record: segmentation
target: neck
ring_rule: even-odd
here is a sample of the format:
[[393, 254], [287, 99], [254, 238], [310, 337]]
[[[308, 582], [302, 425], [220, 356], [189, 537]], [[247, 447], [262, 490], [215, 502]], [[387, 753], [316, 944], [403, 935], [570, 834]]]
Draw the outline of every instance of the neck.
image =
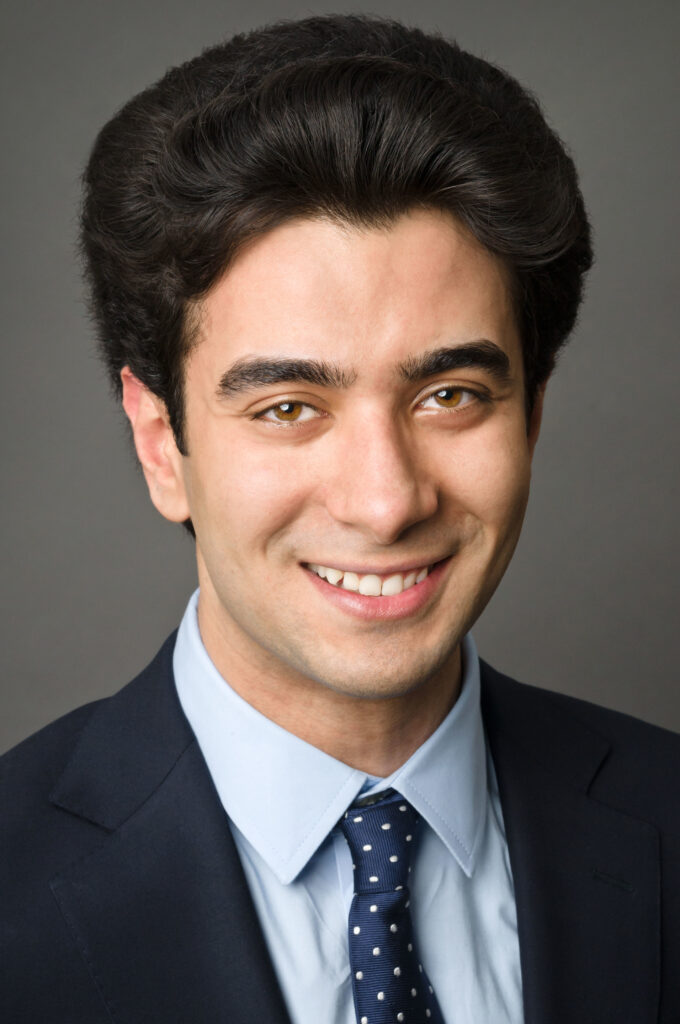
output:
[[412, 688], [396, 696], [366, 697], [340, 692], [317, 681], [293, 672], [282, 673], [280, 664], [256, 665], [240, 652], [237, 643], [225, 643], [218, 626], [209, 614], [203, 614], [199, 602], [199, 623], [203, 642], [216, 668], [238, 694], [259, 712], [289, 732], [347, 765], [373, 776], [387, 777], [404, 763], [439, 726], [457, 700], [461, 684], [461, 659], [459, 646], [436, 673]]

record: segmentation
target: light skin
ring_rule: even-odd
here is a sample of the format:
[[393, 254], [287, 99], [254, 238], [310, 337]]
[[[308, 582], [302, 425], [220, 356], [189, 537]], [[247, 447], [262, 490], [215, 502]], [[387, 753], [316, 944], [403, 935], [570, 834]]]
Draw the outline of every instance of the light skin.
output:
[[[542, 392], [527, 422], [521, 350], [505, 267], [446, 213], [420, 210], [401, 216], [388, 228], [359, 229], [316, 218], [288, 222], [248, 245], [198, 306], [199, 334], [185, 366], [186, 456], [179, 454], [164, 405], [125, 368], [122, 374], [124, 403], [154, 505], [175, 523], [191, 518], [197, 535], [200, 631], [208, 653], [221, 674], [246, 701], [284, 728], [351, 766], [382, 777], [395, 770], [437, 728], [459, 695], [461, 676], [460, 641], [490, 599], [515, 549], [528, 499], [531, 463], [540, 424]], [[394, 598], [362, 596], [337, 588], [308, 568], [310, 564], [384, 577], [436, 565], [424, 582]]]

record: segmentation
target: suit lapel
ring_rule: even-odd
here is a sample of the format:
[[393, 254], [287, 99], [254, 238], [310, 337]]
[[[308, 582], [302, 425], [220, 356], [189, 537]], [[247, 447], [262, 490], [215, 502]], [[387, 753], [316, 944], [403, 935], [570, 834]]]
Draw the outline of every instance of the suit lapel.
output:
[[513, 682], [483, 665], [482, 677], [484, 721], [499, 784], [516, 895], [526, 1024], [583, 1024], [625, 1020], [627, 1024], [652, 1024], [658, 1017], [660, 919], [659, 900], [659, 839], [655, 828], [592, 799], [587, 793], [610, 748], [608, 742], [572, 717], [559, 699]]
[[60, 806], [102, 826], [102, 843], [85, 858], [65, 868], [52, 881], [52, 890], [113, 1019], [119, 1024], [184, 1020], [197, 1024], [249, 1024], [260, 1019], [279, 1024], [289, 1021], [225, 815], [197, 745], [183, 715], [172, 684], [171, 663], [173, 638], [140, 678], [97, 710], [51, 799]]

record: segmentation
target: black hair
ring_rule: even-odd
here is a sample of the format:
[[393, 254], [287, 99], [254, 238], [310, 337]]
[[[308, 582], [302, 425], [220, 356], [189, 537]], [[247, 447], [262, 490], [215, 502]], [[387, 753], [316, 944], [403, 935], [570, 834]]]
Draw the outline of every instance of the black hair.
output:
[[294, 217], [326, 216], [348, 224], [382, 226], [414, 207], [449, 211], [510, 268], [523, 353], [528, 411], [574, 324], [582, 293], [582, 280], [592, 260], [589, 227], [572, 160], [544, 118], [535, 99], [506, 72], [439, 36], [393, 21], [357, 15], [340, 15], [277, 23], [236, 37], [171, 70], [157, 83], [131, 100], [100, 132], [84, 175], [82, 246], [100, 344], [115, 389], [120, 392], [120, 371], [126, 364], [149, 389], [164, 401], [179, 449], [186, 454], [183, 415], [183, 365], [196, 333], [192, 311], [247, 241]]

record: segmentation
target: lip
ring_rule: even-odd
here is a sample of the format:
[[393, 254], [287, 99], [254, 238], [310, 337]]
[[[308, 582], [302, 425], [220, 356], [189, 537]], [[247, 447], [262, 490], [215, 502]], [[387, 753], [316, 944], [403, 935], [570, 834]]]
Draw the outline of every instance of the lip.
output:
[[[356, 618], [367, 620], [393, 620], [407, 617], [420, 611], [432, 598], [439, 588], [451, 560], [450, 556], [434, 564], [424, 581], [396, 595], [390, 596], [370, 597], [332, 585], [309, 569], [303, 568], [306, 575], [322, 596], [340, 610]], [[406, 569], [390, 569], [387, 573], [413, 571], [413, 567]], [[345, 571], [357, 571], [351, 570], [345, 567]]]

